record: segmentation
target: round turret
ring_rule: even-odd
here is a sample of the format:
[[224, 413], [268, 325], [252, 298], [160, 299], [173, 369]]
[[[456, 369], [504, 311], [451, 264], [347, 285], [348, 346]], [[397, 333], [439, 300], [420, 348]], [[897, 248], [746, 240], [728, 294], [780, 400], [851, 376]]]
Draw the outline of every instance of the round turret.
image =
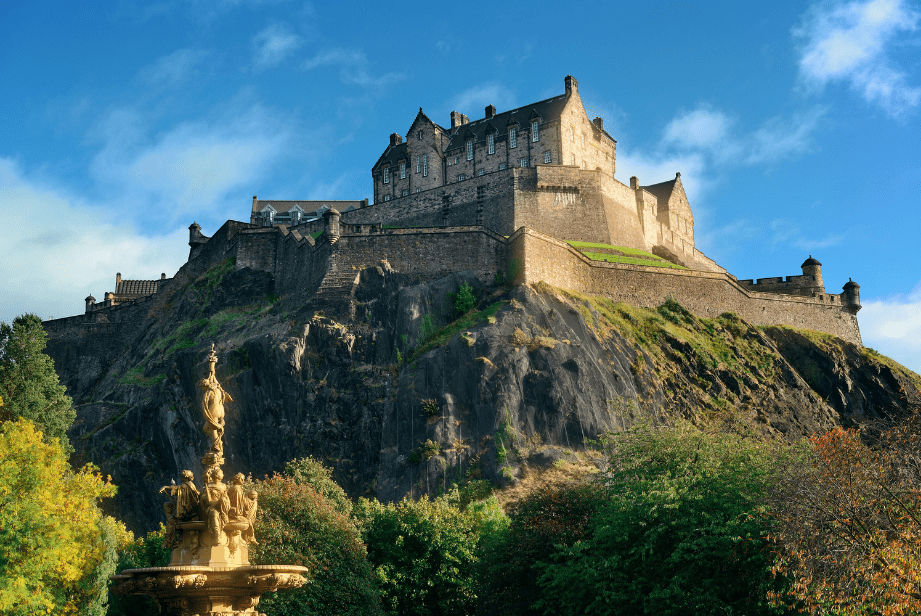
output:
[[849, 282], [844, 284], [843, 289], [842, 298], [844, 303], [848, 305], [851, 311], [855, 313], [860, 310], [861, 306], [860, 301], [859, 290], [860, 286], [851, 279], [849, 277]]
[[91, 312], [94, 308], [95, 302], [96, 302], [95, 298], [91, 295], [90, 295], [85, 298], [86, 306], [86, 311], [87, 313]]
[[804, 286], [812, 292], [821, 294], [825, 292], [821, 269], [822, 264], [816, 259], [809, 255], [809, 257], [801, 266], [803, 275], [811, 278], [811, 280], [808, 279]]
[[333, 208], [329, 208], [323, 215], [326, 225], [326, 231], [327, 238], [330, 244], [334, 244], [338, 241], [340, 234], [340, 219], [341, 215], [339, 211]]

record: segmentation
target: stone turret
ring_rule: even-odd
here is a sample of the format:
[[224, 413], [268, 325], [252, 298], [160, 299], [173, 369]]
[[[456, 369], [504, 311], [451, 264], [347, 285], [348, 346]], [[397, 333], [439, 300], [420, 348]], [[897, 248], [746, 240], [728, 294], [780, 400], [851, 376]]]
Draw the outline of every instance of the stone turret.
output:
[[822, 264], [810, 255], [809, 258], [801, 265], [803, 275], [811, 278], [811, 282], [807, 282], [804, 286], [804, 291], [819, 294], [824, 294], [825, 292], [821, 269]]
[[190, 236], [189, 242], [190, 250], [189, 260], [195, 257], [210, 238], [202, 234], [200, 225], [198, 225], [196, 221], [189, 226]]
[[85, 312], [88, 313], [93, 312], [96, 300], [91, 294], [85, 298], [86, 308]]
[[843, 286], [842, 301], [847, 305], [848, 309], [852, 314], [856, 314], [861, 308], [859, 292], [860, 286], [851, 279], [849, 277], [849, 282]]
[[323, 213], [326, 227], [325, 232], [330, 245], [338, 242], [340, 235], [340, 212], [333, 208], [332, 208]]

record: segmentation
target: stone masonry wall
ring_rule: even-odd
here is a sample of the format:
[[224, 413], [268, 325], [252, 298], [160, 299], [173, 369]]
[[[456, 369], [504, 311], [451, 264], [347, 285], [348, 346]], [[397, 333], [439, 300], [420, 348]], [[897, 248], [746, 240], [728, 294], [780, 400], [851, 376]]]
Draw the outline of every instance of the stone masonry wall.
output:
[[521, 258], [524, 266], [518, 282], [533, 283], [544, 281], [552, 285], [582, 293], [600, 295], [637, 306], [656, 307], [671, 296], [696, 315], [712, 318], [726, 311], [733, 311], [754, 325], [780, 324], [828, 333], [860, 346], [861, 340], [857, 319], [841, 302], [839, 296], [827, 295], [822, 299], [787, 295], [747, 292], [725, 273], [687, 270], [666, 270], [659, 268], [609, 263], [591, 262], [564, 242], [526, 229], [514, 236], [510, 253], [517, 258]]

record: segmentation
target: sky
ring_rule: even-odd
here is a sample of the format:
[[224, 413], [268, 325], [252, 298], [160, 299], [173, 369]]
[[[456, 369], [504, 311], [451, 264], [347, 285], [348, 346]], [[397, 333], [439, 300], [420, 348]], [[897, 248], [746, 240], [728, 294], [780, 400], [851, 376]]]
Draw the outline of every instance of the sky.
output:
[[850, 277], [860, 284], [863, 307], [858, 316], [864, 343], [921, 373], [921, 265], [916, 247], [921, 227], [921, 5], [917, 0], [872, 0], [768, 3], [648, 1], [640, 2], [374, 3], [267, 0], [196, 0], [65, 2], [0, 0], [0, 321], [31, 311], [46, 319], [83, 313], [85, 296], [114, 290], [114, 273], [136, 280], [172, 276], [188, 257], [188, 226], [195, 220], [209, 236], [228, 219], [248, 221], [253, 195], [263, 199], [372, 199], [371, 167], [388, 144], [390, 132], [405, 134], [421, 105], [429, 117], [447, 127], [452, 109], [480, 119], [489, 103], [503, 111], [563, 93], [565, 75], [576, 76], [589, 117], [600, 116], [617, 142], [617, 178], [626, 183], [635, 174], [643, 185], [666, 181], [679, 171], [694, 212], [697, 247], [740, 279], [800, 274], [800, 265], [810, 254], [822, 262], [826, 289], [837, 293]]

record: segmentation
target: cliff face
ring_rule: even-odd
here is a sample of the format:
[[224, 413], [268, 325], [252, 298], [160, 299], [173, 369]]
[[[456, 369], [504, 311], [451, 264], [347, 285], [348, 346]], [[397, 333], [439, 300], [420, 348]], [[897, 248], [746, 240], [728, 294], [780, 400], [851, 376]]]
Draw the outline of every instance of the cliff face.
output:
[[[709, 321], [695, 317], [673, 302], [653, 311], [580, 296], [543, 285], [484, 289], [472, 274], [460, 273], [423, 285], [383, 266], [362, 271], [352, 316], [305, 296], [274, 297], [272, 277], [225, 262], [178, 279], [125, 334], [109, 339], [90, 339], [75, 326], [52, 331], [48, 351], [77, 406], [78, 418], [69, 436], [76, 448], [75, 462], [92, 461], [112, 476], [120, 491], [110, 508], [136, 532], [154, 528], [162, 518], [158, 488], [188, 468], [199, 478], [205, 445], [198, 390], [212, 341], [219, 357], [218, 378], [235, 400], [227, 407], [226, 474], [244, 471], [259, 476], [279, 470], [291, 458], [313, 454], [335, 468], [335, 478], [354, 496], [372, 494], [385, 501], [435, 492], [467, 477], [482, 477], [507, 485], [531, 468], [549, 465], [604, 431], [622, 429], [636, 421], [685, 417], [703, 425], [742, 424], [771, 437], [795, 439], [837, 425], [859, 425], [880, 417], [895, 417], [921, 409], [921, 378], [883, 357], [830, 336], [778, 327], [753, 328], [730, 313]], [[479, 311], [458, 319], [449, 296], [466, 282], [476, 289]]]

